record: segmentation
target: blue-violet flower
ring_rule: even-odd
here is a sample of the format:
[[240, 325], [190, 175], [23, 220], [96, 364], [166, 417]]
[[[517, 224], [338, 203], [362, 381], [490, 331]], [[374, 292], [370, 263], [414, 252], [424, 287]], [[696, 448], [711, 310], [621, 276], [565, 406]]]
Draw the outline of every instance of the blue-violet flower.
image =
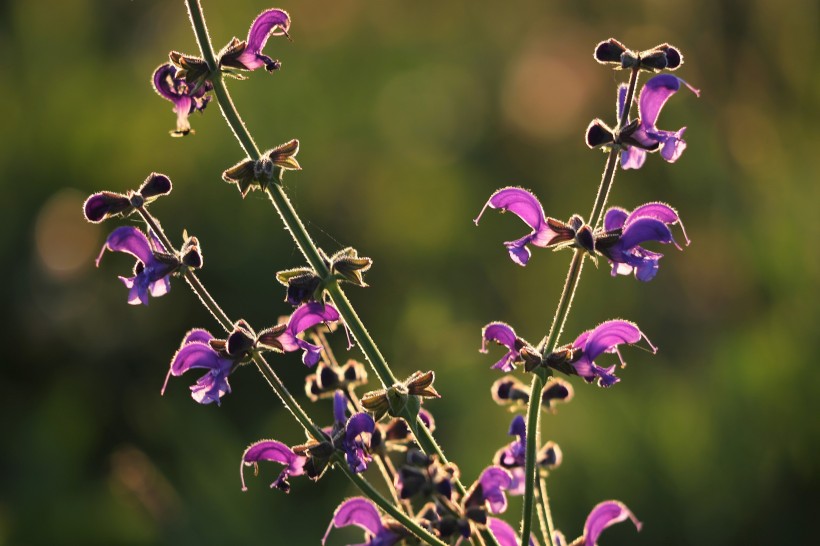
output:
[[203, 111], [212, 97], [205, 94], [213, 89], [212, 83], [208, 80], [203, 80], [193, 88], [185, 79], [177, 76], [178, 68], [172, 64], [166, 63], [156, 69], [152, 78], [155, 91], [162, 97], [174, 103], [173, 110], [177, 115], [177, 127], [175, 131], [171, 131], [171, 136], [183, 136], [193, 132], [188, 119], [189, 115], [197, 111]]
[[604, 218], [604, 232], [596, 243], [597, 250], [607, 257], [612, 266], [612, 276], [633, 274], [638, 280], [649, 281], [656, 275], [662, 254], [644, 249], [641, 244], [648, 241], [655, 241], [666, 244], [672, 243], [678, 250], [682, 250], [673, 237], [669, 226], [679, 224], [687, 246], [690, 242], [676, 210], [663, 203], [649, 203], [638, 207], [631, 212], [618, 207], [608, 209]]
[[129, 290], [128, 303], [133, 305], [142, 304], [148, 305], [148, 295], [158, 297], [167, 293], [170, 289], [170, 281], [169, 276], [181, 266], [181, 262], [175, 257], [167, 253], [161, 242], [152, 234], [151, 240], [138, 228], [131, 226], [121, 226], [110, 233], [95, 263], [98, 267], [105, 250], [130, 254], [137, 259], [134, 269], [134, 277], [118, 277]]
[[270, 36], [286, 36], [290, 26], [290, 19], [288, 13], [280, 9], [269, 9], [259, 14], [252, 23], [246, 40], [241, 42], [235, 37], [222, 53], [220, 59], [221, 65], [251, 71], [264, 66], [270, 72], [281, 68], [281, 63], [261, 53], [267, 41]]
[[363, 529], [365, 533], [367, 542], [357, 546], [392, 546], [402, 539], [406, 533], [401, 526], [390, 520], [383, 520], [376, 506], [368, 499], [361, 497], [354, 497], [346, 500], [336, 508], [330, 524], [322, 540], [322, 544], [324, 545], [332, 529], [355, 525]]
[[283, 464], [284, 468], [275, 481], [271, 484], [270, 488], [276, 488], [286, 493], [290, 492], [289, 476], [298, 476], [304, 474], [304, 466], [306, 458], [295, 453], [291, 448], [280, 442], [273, 440], [261, 440], [250, 445], [243, 454], [240, 469], [240, 474], [243, 492], [247, 490], [244, 478], [244, 466], [253, 466], [258, 473], [258, 461], [270, 461]]

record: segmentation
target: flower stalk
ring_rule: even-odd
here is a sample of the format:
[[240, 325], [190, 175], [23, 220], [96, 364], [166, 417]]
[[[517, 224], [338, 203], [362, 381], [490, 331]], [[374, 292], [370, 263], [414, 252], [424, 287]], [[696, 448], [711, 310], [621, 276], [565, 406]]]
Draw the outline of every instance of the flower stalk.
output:
[[[537, 368], [534, 373], [530, 392], [533, 393], [528, 404], [527, 417], [527, 433], [531, 440], [527, 442], [526, 451], [524, 504], [523, 508], [521, 542], [522, 546], [527, 546], [532, 526], [534, 502], [534, 494], [537, 478], [535, 470], [536, 462], [536, 452], [540, 437], [540, 397], [534, 395], [543, 389], [547, 372], [542, 368]], [[583, 249], [576, 249], [572, 258], [564, 286], [548, 334], [538, 346], [544, 358], [554, 350], [565, 325], [580, 278], [586, 253]], [[589, 225], [594, 227], [599, 224], [613, 183], [619, 160], [620, 147], [613, 144], [608, 156], [601, 182], [590, 216]], [[623, 111], [618, 121], [617, 131], [621, 130], [625, 124], [632, 104], [640, 70], [637, 66], [631, 70]], [[544, 498], [545, 509], [548, 510], [548, 499]]]

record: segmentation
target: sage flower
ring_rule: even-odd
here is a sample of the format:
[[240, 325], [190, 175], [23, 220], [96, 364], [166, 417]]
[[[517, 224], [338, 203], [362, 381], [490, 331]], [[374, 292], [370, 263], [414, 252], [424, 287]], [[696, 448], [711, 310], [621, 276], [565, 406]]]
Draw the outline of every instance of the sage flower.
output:
[[[496, 518], [491, 517], [487, 519], [487, 525], [498, 542], [500, 546], [519, 546], [521, 542], [515, 530], [506, 521]], [[530, 546], [534, 546], [537, 544], [531, 535], [529, 543]]]
[[[700, 92], [683, 80], [670, 74], [660, 74], [649, 79], [642, 88], [638, 99], [639, 109], [639, 122], [633, 131], [621, 136], [628, 143], [621, 153], [621, 166], [625, 169], [639, 169], [645, 161], [647, 151], [653, 152], [659, 150], [662, 158], [671, 163], [676, 162], [687, 146], [682, 137], [687, 127], [674, 131], [659, 130], [656, 125], [660, 112], [668, 99], [678, 91], [683, 84], [699, 97]], [[617, 111], [619, 120], [625, 107], [624, 103], [627, 91], [626, 86], [622, 84], [618, 91]]]
[[173, 358], [161, 392], [164, 394], [170, 376], [179, 377], [189, 370], [197, 368], [208, 371], [190, 387], [192, 399], [201, 404], [209, 404], [215, 402], [220, 405], [222, 396], [231, 392], [228, 377], [234, 368], [237, 360], [224, 350], [220, 351], [216, 350], [212, 344], [214, 336], [204, 329], [193, 329], [187, 333]]
[[546, 217], [542, 206], [536, 197], [530, 192], [521, 188], [507, 187], [494, 192], [473, 222], [477, 225], [487, 207], [499, 209], [503, 212], [509, 211], [520, 217], [533, 230], [528, 234], [516, 240], [504, 242], [513, 261], [522, 266], [528, 264], [531, 254], [527, 244], [545, 248], [555, 241], [560, 234], [549, 225], [554, 219]]
[[303, 363], [309, 367], [315, 366], [321, 358], [321, 347], [306, 341], [298, 336], [310, 328], [322, 323], [332, 322], [340, 319], [339, 312], [330, 304], [313, 302], [304, 304], [297, 308], [290, 317], [286, 327], [265, 339], [264, 343], [274, 345], [275, 348], [286, 352], [303, 351]]
[[645, 338], [653, 352], [658, 351], [634, 323], [623, 320], [611, 320], [603, 323], [591, 330], [586, 331], [579, 335], [571, 345], [572, 363], [575, 373], [589, 382], [597, 381], [600, 387], [610, 387], [621, 380], [614, 375], [615, 365], [605, 368], [596, 365], [594, 360], [603, 353], [613, 353], [617, 354], [622, 368], [626, 365], [618, 349], [621, 344], [634, 344]]
[[342, 502], [336, 509], [330, 524], [322, 540], [322, 544], [324, 545], [332, 529], [355, 525], [361, 528], [365, 531], [366, 542], [357, 546], [392, 546], [402, 539], [406, 533], [401, 526], [391, 520], [382, 519], [378, 510], [371, 500], [361, 497], [353, 497]]
[[482, 330], [482, 344], [480, 352], [487, 353], [487, 341], [493, 341], [507, 348], [508, 352], [497, 362], [491, 368], [509, 372], [515, 370], [515, 364], [521, 363], [532, 364], [540, 363], [541, 359], [540, 353], [531, 345], [520, 337], [518, 337], [512, 327], [502, 322], [493, 322], [486, 325]]
[[132, 305], [144, 304], [148, 306], [148, 296], [159, 297], [167, 293], [170, 289], [170, 281], [169, 276], [180, 267], [181, 263], [174, 256], [166, 254], [161, 242], [152, 234], [151, 242], [139, 228], [131, 226], [121, 226], [110, 233], [95, 263], [98, 267], [106, 250], [130, 254], [137, 259], [134, 269], [134, 275], [130, 277], [118, 276], [129, 290], [128, 303]]
[[612, 525], [623, 521], [630, 518], [639, 532], [642, 524], [624, 504], [617, 501], [611, 500], [600, 503], [594, 507], [588, 516], [585, 523], [584, 528], [583, 542], [584, 546], [595, 546], [600, 535], [605, 529]]
[[173, 103], [173, 110], [177, 115], [177, 129], [171, 132], [172, 136], [183, 136], [193, 132], [188, 119], [191, 113], [204, 111], [211, 98], [207, 93], [213, 89], [212, 83], [208, 80], [202, 80], [199, 84], [192, 88], [185, 78], [177, 77], [178, 68], [172, 64], [166, 63], [156, 69], [152, 78], [155, 91], [162, 97]]
[[467, 493], [464, 499], [464, 508], [479, 507], [487, 506], [489, 513], [496, 514], [506, 511], [507, 505], [507, 500], [504, 492], [510, 489], [513, 482], [513, 478], [510, 472], [498, 466], [491, 466], [484, 469], [478, 479]]
[[[604, 236], [597, 241], [597, 249], [612, 263], [612, 276], [634, 274], [637, 279], [645, 282], [651, 280], [657, 273], [662, 254], [646, 250], [640, 245], [648, 241], [655, 241], [665, 244], [672, 243], [678, 250], [683, 250], [673, 237], [669, 226], [679, 224], [687, 246], [690, 242], [677, 212], [669, 206], [662, 203], [649, 203], [634, 209], [631, 213], [619, 207], [608, 208], [604, 218]], [[610, 236], [619, 233], [617, 237]]]
[[280, 9], [269, 9], [259, 14], [252, 23], [246, 41], [239, 41], [236, 37], [225, 48], [220, 56], [220, 63], [225, 66], [251, 71], [264, 66], [269, 73], [278, 69], [282, 66], [279, 61], [262, 54], [262, 50], [270, 36], [286, 36], [290, 26], [290, 19], [288, 13]]
[[274, 440], [262, 440], [250, 445], [243, 454], [240, 467], [240, 474], [243, 492], [247, 490], [244, 478], [244, 466], [253, 466], [258, 469], [258, 461], [269, 461], [283, 464], [284, 468], [270, 487], [278, 489], [286, 493], [290, 492], [289, 476], [298, 476], [304, 474], [304, 466], [306, 458], [297, 454], [285, 444]]

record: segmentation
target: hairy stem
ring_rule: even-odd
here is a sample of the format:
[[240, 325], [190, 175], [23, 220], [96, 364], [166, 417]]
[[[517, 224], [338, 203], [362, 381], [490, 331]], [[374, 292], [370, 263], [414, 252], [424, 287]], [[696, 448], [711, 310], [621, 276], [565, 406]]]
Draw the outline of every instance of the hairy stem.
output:
[[[525, 488], [522, 524], [522, 546], [527, 545], [532, 524], [534, 493], [536, 479], [535, 460], [540, 429], [540, 394], [543, 389], [547, 373], [540, 367], [534, 375], [531, 386], [531, 394], [527, 414], [527, 438], [525, 472]], [[574, 295], [579, 282], [586, 254], [582, 249], [576, 249], [571, 262], [563, 290], [558, 303], [548, 334], [539, 345], [543, 357], [547, 356], [555, 349], [566, 322]], [[620, 149], [617, 145], [610, 150], [595, 201], [590, 216], [589, 225], [595, 228], [601, 220], [617, 169]], [[639, 74], [639, 69], [633, 69], [631, 73], [622, 113], [618, 122], [618, 132], [626, 123], [633, 100]]]
[[[280, 184], [269, 184], [266, 189], [267, 194], [304, 257], [319, 276], [328, 280], [326, 290], [385, 388], [391, 386], [398, 381], [345, 294], [332, 277], [319, 252]], [[259, 150], [236, 109], [219, 71], [199, 0], [186, 0], [190, 17], [199, 47], [209, 67], [215, 95], [225, 119], [248, 157], [253, 160], [258, 160], [260, 156]], [[448, 460], [428, 429], [419, 417], [411, 425], [421, 448], [426, 452], [436, 454], [445, 465]], [[494, 545], [498, 544], [491, 532], [484, 530], [481, 534]], [[458, 491], [463, 494], [467, 489], [457, 478], [454, 482]]]
[[552, 546], [554, 538], [555, 530], [551, 510], [550, 508], [545, 476], [539, 476], [539, 488], [538, 495], [542, 510], [543, 510], [546, 521], [546, 526], [549, 536], [549, 545]]

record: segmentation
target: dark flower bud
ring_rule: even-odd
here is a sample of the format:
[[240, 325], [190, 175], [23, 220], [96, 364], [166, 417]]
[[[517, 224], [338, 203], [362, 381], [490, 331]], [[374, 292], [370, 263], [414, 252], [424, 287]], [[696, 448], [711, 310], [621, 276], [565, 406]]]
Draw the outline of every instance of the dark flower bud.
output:
[[556, 443], [549, 441], [538, 451], [537, 458], [537, 463], [540, 467], [551, 470], [560, 466], [562, 459], [562, 452], [560, 448]]
[[625, 69], [632, 69], [638, 67], [640, 64], [640, 60], [639, 56], [635, 53], [629, 50], [628, 50], [621, 54], [621, 64], [620, 68]]
[[683, 60], [682, 56], [679, 50], [673, 46], [665, 43], [648, 50], [644, 51], [639, 54], [641, 69], [656, 72], [662, 70], [675, 70], [682, 64]]
[[399, 469], [397, 478], [398, 482], [399, 496], [403, 499], [408, 499], [413, 497], [422, 492], [428, 484], [428, 479], [425, 471], [413, 466], [405, 465]]
[[170, 179], [165, 175], [157, 173], [151, 173], [142, 184], [137, 191], [148, 203], [155, 198], [160, 196], [169, 194], [172, 189], [172, 185]]
[[618, 41], [613, 38], [607, 40], [597, 44], [594, 53], [594, 57], [596, 61], [602, 64], [616, 64], [620, 65], [621, 61], [621, 57], [624, 52], [628, 51], [626, 47]]
[[248, 194], [255, 180], [255, 166], [256, 162], [250, 159], [244, 159], [235, 165], [224, 171], [222, 175], [222, 179], [227, 182], [236, 184], [243, 198]]
[[256, 336], [246, 321], [240, 320], [235, 323], [234, 328], [227, 340], [226, 345], [226, 351], [228, 355], [238, 358], [244, 358], [253, 348], [256, 342]]
[[99, 223], [114, 216], [122, 214], [133, 209], [128, 197], [124, 195], [112, 192], [105, 191], [91, 195], [85, 202], [83, 207], [85, 218], [92, 223]]
[[337, 371], [328, 366], [321, 362], [316, 374], [318, 386], [323, 390], [328, 391], [335, 390], [339, 388], [341, 384], [341, 380]]
[[558, 246], [562, 243], [573, 240], [575, 233], [573, 228], [566, 223], [556, 219], [547, 217], [547, 226], [556, 233], [556, 236], [551, 239], [550, 246]]
[[528, 403], [531, 389], [512, 376], [506, 376], [495, 381], [491, 388], [491, 393], [494, 401], [500, 405], [507, 405], [511, 404], [524, 405]]
[[573, 234], [573, 238], [577, 237], [577, 232], [585, 223], [583, 217], [577, 214], [573, 214], [569, 219], [568, 224], [572, 229], [574, 233]]
[[576, 233], [575, 241], [576, 245], [591, 254], [594, 254], [595, 250], [595, 240], [592, 229], [587, 225], [583, 225]]
[[268, 183], [273, 180], [274, 174], [274, 163], [266, 156], [262, 156], [259, 160], [255, 162], [253, 167], [254, 179], [259, 182], [262, 189], [266, 188]]
[[596, 118], [597, 119], [592, 120], [587, 128], [586, 133], [585, 140], [588, 147], [593, 149], [611, 144], [615, 141], [615, 136], [614, 131], [601, 120]]
[[323, 284], [321, 278], [310, 269], [306, 268], [300, 268], [292, 270], [277, 272], [277, 280], [287, 287], [286, 297], [285, 301], [294, 306], [311, 301], [319, 301], [321, 298], [321, 293], [323, 289]]
[[434, 463], [434, 459], [429, 456], [423, 452], [417, 449], [408, 449], [406, 456], [406, 462], [410, 465], [421, 467], [427, 467]]
[[180, 252], [182, 265], [183, 264], [193, 269], [200, 269], [203, 265], [204, 262], [198, 239], [193, 236], [188, 236], [187, 232], [183, 234], [184, 242]]
[[554, 411], [554, 405], [557, 403], [565, 403], [570, 401], [574, 395], [574, 391], [570, 383], [560, 378], [555, 377], [551, 377], [547, 382], [542, 392], [541, 401], [543, 407], [550, 411]]
[[343, 379], [349, 384], [354, 386], [368, 383], [367, 382], [368, 376], [366, 368], [362, 363], [350, 358], [342, 368]]
[[486, 510], [482, 507], [477, 506], [473, 506], [466, 509], [465, 514], [468, 519], [482, 525], [485, 525], [487, 521], [487, 514]]

